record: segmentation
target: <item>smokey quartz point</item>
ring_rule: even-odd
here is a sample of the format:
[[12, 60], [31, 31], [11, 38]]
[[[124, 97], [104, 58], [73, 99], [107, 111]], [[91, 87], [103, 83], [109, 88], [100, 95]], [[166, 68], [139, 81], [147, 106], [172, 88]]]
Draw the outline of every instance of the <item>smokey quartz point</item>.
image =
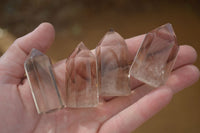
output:
[[164, 84], [168, 78], [169, 75], [172, 70], [173, 66], [175, 62], [179, 47], [178, 48], [176, 37], [173, 29], [171, 23], [170, 25], [169, 23], [157, 28], [150, 32], [146, 34], [146, 36], [138, 52], [132, 65], [130, 69], [130, 75], [139, 80], [149, 85], [154, 87], [158, 87]]
[[36, 49], [32, 49], [31, 53], [30, 54], [26, 60], [24, 64], [26, 74], [31, 88], [32, 94], [36, 107], [38, 113], [47, 113], [63, 107], [63, 104], [62, 99], [60, 96], [60, 91], [57, 86], [55, 76], [54, 78], [54, 73], [51, 62], [48, 56], [45, 55]]
[[96, 53], [97, 62], [98, 70], [98, 87], [100, 92], [100, 96], [122, 96], [129, 95], [131, 91], [129, 85], [129, 76], [128, 78], [129, 70], [129, 64], [128, 66], [129, 54], [128, 49], [124, 39], [116, 32], [112, 30], [110, 30], [103, 38], [100, 42], [95, 51]]
[[96, 107], [99, 101], [97, 84], [96, 67], [96, 59], [94, 54], [81, 42], [76, 48], [69, 58], [66, 63], [66, 103], [67, 107], [75, 108]]

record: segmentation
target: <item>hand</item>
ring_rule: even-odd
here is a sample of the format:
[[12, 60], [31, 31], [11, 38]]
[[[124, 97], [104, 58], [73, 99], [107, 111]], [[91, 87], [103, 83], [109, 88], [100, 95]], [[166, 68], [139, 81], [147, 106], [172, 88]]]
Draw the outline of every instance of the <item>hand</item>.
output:
[[[23, 64], [32, 47], [44, 52], [49, 48], [54, 39], [54, 31], [53, 26], [47, 23], [43, 23], [35, 30], [27, 35], [16, 40], [13, 44], [0, 59], [0, 132], [5, 133], [66, 133], [64, 132], [73, 133], [128, 133], [134, 130], [146, 121], [170, 102], [172, 95], [191, 85], [197, 81], [199, 77], [199, 71], [193, 64], [197, 57], [196, 52], [192, 47], [185, 45], [180, 47], [176, 63], [173, 71], [166, 84], [158, 88], [152, 90], [145, 85], [136, 86], [132, 89], [136, 90], [130, 96], [124, 97], [117, 97], [103, 103], [96, 108], [84, 109], [72, 109], [66, 108], [52, 113], [40, 115], [37, 114], [27, 79], [24, 76], [24, 69]], [[125, 40], [126, 41], [130, 52], [134, 54], [138, 48], [144, 36], [144, 35]], [[62, 73], [65, 71], [64, 62], [60, 62], [55, 65], [55, 71], [57, 76], [60, 80], [64, 78]], [[138, 45], [131, 45], [134, 41]]]

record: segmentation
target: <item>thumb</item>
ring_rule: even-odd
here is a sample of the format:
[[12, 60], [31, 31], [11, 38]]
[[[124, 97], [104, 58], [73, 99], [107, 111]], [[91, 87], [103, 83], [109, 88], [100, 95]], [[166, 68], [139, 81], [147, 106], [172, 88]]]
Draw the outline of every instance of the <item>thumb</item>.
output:
[[35, 48], [39, 50], [44, 52], [45, 51], [49, 48], [54, 40], [55, 34], [55, 33], [54, 29], [52, 25], [48, 23], [41, 23], [36, 29], [30, 33], [22, 37], [17, 39], [9, 48], [5, 53], [0, 59], [0, 82], [18, 84], [21, 80], [21, 79], [24, 75], [24, 69], [23, 65], [26, 58], [32, 48]]

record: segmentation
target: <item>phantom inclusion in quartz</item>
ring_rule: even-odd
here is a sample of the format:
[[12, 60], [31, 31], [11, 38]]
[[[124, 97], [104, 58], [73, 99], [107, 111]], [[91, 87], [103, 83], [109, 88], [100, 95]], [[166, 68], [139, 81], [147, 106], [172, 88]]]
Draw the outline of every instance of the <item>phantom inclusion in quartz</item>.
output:
[[130, 75], [139, 80], [151, 86], [155, 87], [159, 87], [159, 86], [164, 84], [166, 81], [172, 69], [175, 62], [179, 47], [178, 48], [176, 37], [173, 29], [171, 23], [170, 25], [169, 23], [157, 28], [150, 32], [146, 34], [146, 36], [140, 48], [130, 69]]
[[97, 84], [96, 67], [96, 59], [94, 54], [81, 42], [76, 48], [69, 58], [66, 63], [66, 96], [67, 94], [66, 103], [67, 107], [76, 108], [94, 107], [97, 106], [99, 101]]
[[33, 97], [37, 110], [38, 113], [45, 113], [50, 112], [63, 107], [63, 102], [61, 97], [60, 96], [60, 91], [57, 86], [55, 77], [54, 76], [54, 72], [49, 57], [45, 55], [39, 51], [33, 48], [30, 54], [26, 60], [24, 64], [25, 69], [31, 89]]
[[98, 86], [100, 93], [101, 96], [122, 96], [129, 95], [131, 91], [129, 85], [129, 78], [128, 76], [129, 72], [129, 68], [128, 61], [130, 56], [129, 55], [128, 49], [124, 39], [116, 32], [112, 30], [108, 32], [107, 33], [100, 42], [95, 51], [96, 51], [97, 64], [98, 72]]

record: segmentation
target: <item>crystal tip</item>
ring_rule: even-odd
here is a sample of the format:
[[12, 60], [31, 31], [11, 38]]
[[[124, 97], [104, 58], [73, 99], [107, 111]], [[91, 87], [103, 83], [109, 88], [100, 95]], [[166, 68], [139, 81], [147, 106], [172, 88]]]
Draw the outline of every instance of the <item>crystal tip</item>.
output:
[[109, 32], [115, 32], [113, 28], [111, 28], [110, 27]]

